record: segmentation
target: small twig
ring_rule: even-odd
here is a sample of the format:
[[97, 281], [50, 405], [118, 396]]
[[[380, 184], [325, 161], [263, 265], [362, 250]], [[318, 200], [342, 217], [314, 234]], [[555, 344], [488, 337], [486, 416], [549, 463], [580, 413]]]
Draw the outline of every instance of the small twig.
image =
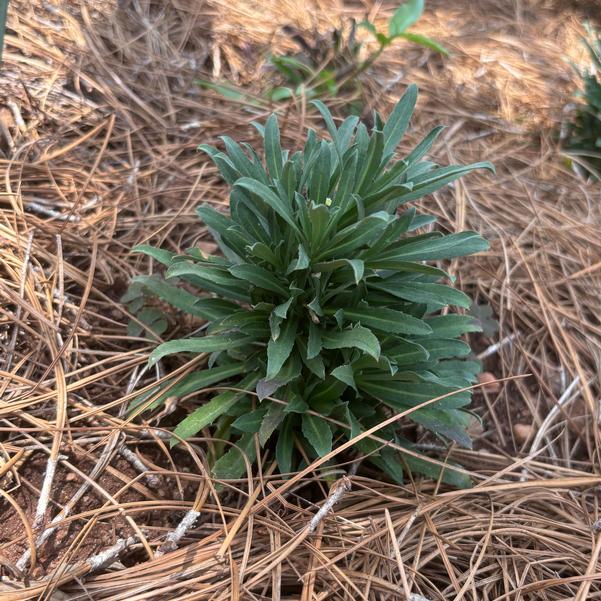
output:
[[313, 533], [317, 528], [320, 523], [326, 516], [336, 503], [338, 503], [342, 498], [351, 488], [351, 479], [345, 475], [336, 482], [332, 487], [330, 494], [323, 505], [311, 520], [308, 527], [308, 532]]
[[94, 571], [103, 567], [107, 567], [116, 560], [123, 551], [138, 541], [138, 536], [132, 536], [125, 539], [118, 539], [114, 545], [95, 555], [89, 558], [86, 562], [90, 569], [90, 571]]
[[33, 526], [34, 529], [39, 529], [42, 525], [44, 521], [46, 511], [49, 501], [50, 494], [58, 461], [61, 457], [60, 454], [57, 458], [49, 457], [37, 506]]
[[176, 529], [170, 532], [166, 537], [165, 541], [158, 550], [154, 554], [155, 558], [159, 557], [176, 549], [180, 541], [190, 528], [192, 528], [199, 517], [201, 515], [199, 511], [191, 509], [185, 515], [178, 525]]
[[49, 217], [58, 220], [67, 221], [77, 223], [81, 221], [79, 216], [72, 214], [64, 214], [43, 205], [35, 201], [30, 201], [25, 204], [25, 209], [34, 213], [40, 214], [45, 217]]
[[128, 447], [124, 446], [119, 449], [119, 454], [131, 464], [144, 478], [149, 485], [154, 488], [158, 488], [160, 484], [159, 478], [154, 474], [149, 472], [148, 468], [140, 458], [132, 451]]
[[477, 355], [477, 359], [481, 360], [492, 355], [496, 353], [504, 346], [511, 342], [517, 337], [518, 333], [517, 332], [509, 335], [504, 338], [496, 343], [491, 345], [479, 354]]

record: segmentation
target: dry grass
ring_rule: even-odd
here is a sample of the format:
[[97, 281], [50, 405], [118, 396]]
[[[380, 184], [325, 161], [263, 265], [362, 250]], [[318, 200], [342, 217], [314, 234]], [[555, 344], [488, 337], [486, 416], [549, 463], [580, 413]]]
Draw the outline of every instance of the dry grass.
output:
[[[565, 57], [581, 59], [579, 19], [588, 6], [536, 0], [432, 1], [419, 29], [444, 43], [454, 54], [443, 63], [423, 50], [400, 45], [390, 50], [365, 82], [367, 100], [386, 113], [408, 82], [417, 81], [422, 91], [412, 138], [441, 121], [450, 125], [435, 153], [441, 162], [489, 159], [497, 165], [497, 177], [475, 174], [424, 203], [449, 229], [475, 227], [493, 240], [490, 252], [455, 265], [462, 287], [493, 307], [501, 322], [498, 338], [473, 340], [483, 350], [501, 339], [505, 342], [484, 359], [486, 368], [507, 381], [476, 393], [475, 408], [484, 420], [475, 451], [451, 449], [448, 455], [472, 474], [475, 487], [456, 492], [424, 480], [393, 487], [362, 468], [348, 480], [349, 465], [313, 466], [291, 481], [274, 477], [270, 454], [263, 455], [260, 469], [217, 494], [204, 466], [213, 441], [201, 438], [173, 451], [164, 441], [166, 429], [185, 408], [159, 422], [126, 418], [125, 406], [134, 393], [165, 375], [144, 370], [149, 344], [124, 335], [128, 316], [118, 301], [131, 274], [152, 271], [153, 265], [128, 253], [133, 244], [148, 240], [172, 249], [210, 243], [192, 213], [199, 201], [226, 202], [226, 190], [195, 147], [224, 133], [251, 140], [249, 122], [265, 112], [203, 92], [193, 82], [199, 76], [233, 80], [258, 93], [266, 83], [265, 61], [269, 49], [291, 47], [279, 28], [291, 22], [304, 29], [336, 26], [342, 14], [383, 18], [392, 6], [314, 0], [306, 11], [290, 0], [243, 2], [180, 0], [124, 0], [117, 3], [13, 0], [0, 91], [0, 345], [0, 599], [188, 600], [263, 599], [561, 600], [601, 599], [599, 382], [601, 347], [601, 188], [579, 180], [566, 165], [554, 138], [577, 81]], [[280, 108], [291, 146], [316, 117], [303, 102]], [[200, 512], [196, 523], [175, 546], [163, 544], [188, 510]], [[328, 498], [340, 498], [331, 514], [317, 511]], [[322, 476], [326, 470], [338, 479], [330, 492]], [[191, 325], [173, 320], [170, 335]]]

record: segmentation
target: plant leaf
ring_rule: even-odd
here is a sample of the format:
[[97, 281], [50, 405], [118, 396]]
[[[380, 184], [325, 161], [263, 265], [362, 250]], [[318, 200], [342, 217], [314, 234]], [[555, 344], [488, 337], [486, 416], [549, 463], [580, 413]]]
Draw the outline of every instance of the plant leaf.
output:
[[265, 133], [264, 137], [265, 147], [265, 159], [272, 179], [276, 179], [281, 176], [283, 164], [282, 155], [282, 151], [280, 143], [280, 134], [276, 115], [272, 114], [268, 119], [265, 126]]
[[235, 265], [229, 268], [229, 272], [236, 278], [250, 282], [253, 286], [274, 292], [283, 296], [287, 296], [288, 292], [279, 281], [274, 273], [264, 268], [257, 265], [247, 264]]
[[303, 414], [302, 419], [302, 430], [303, 434], [318, 455], [322, 457], [332, 450], [332, 432], [328, 423], [323, 418], [309, 414]]
[[449, 56], [449, 51], [442, 45], [427, 36], [421, 34], [406, 32], [402, 32], [396, 36], [407, 40], [417, 44], [431, 49], [445, 56]]
[[388, 27], [390, 36], [395, 37], [402, 33], [408, 28], [417, 22], [423, 13], [424, 7], [424, 0], [406, 0], [395, 12], [389, 21]]
[[365, 352], [377, 360], [380, 354], [380, 345], [376, 336], [368, 329], [360, 325], [351, 328], [339, 331], [329, 332], [322, 332], [322, 339], [323, 347], [327, 349], [357, 348]]
[[276, 459], [280, 473], [285, 474], [292, 472], [292, 455], [294, 447], [293, 424], [293, 420], [292, 416], [287, 416], [284, 421], [279, 433], [275, 451]]
[[352, 366], [348, 364], [343, 365], [339, 366], [332, 370], [331, 375], [340, 381], [356, 390], [357, 390], [354, 378], [354, 374]]
[[431, 327], [424, 321], [403, 312], [382, 307], [361, 306], [353, 308], [343, 308], [345, 319], [355, 322], [358, 322], [371, 328], [393, 333], [421, 335], [426, 335], [432, 332]]
[[[174, 431], [174, 434], [185, 440], [195, 435], [206, 426], [210, 425], [219, 417], [230, 410], [240, 399], [244, 397], [245, 392], [228, 391], [224, 391], [213, 397], [210, 401], [199, 407], [178, 424]], [[258, 378], [256, 374], [251, 374], [242, 380], [236, 387], [245, 390], [251, 389]], [[172, 446], [180, 441], [176, 438], [172, 438], [171, 441]]]
[[151, 366], [164, 357], [176, 353], [208, 353], [227, 350], [232, 347], [241, 343], [249, 340], [248, 336], [232, 334], [227, 335], [211, 336], [172, 340], [161, 344], [150, 354], [148, 364]]
[[394, 108], [383, 129], [384, 141], [384, 148], [383, 153], [386, 157], [395, 150], [405, 133], [414, 110], [417, 99], [418, 89], [415, 84], [410, 84], [404, 94]]
[[252, 466], [256, 458], [256, 451], [254, 439], [254, 434], [246, 433], [237, 441], [236, 446], [232, 446], [226, 453], [215, 462], [212, 472], [215, 479], [235, 479], [240, 477], [244, 472], [246, 468], [245, 456]]
[[276, 379], [283, 365], [291, 354], [295, 339], [297, 327], [297, 321], [288, 319], [282, 324], [280, 334], [276, 341], [270, 338], [267, 349], [267, 360], [268, 358], [266, 379], [271, 380]]

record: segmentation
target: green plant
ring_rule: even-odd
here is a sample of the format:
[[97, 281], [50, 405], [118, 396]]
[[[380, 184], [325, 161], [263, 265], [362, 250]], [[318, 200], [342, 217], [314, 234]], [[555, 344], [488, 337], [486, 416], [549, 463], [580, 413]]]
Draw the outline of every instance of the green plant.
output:
[[[407, 0], [397, 9], [388, 22], [387, 33], [377, 30], [375, 24], [367, 20], [358, 23], [352, 18], [349, 28], [339, 27], [325, 34], [314, 31], [308, 36], [292, 27], [285, 27], [284, 31], [300, 47], [298, 52], [270, 56], [269, 62], [283, 78], [282, 84], [269, 89], [265, 99], [276, 102], [303, 95], [310, 99], [335, 96], [342, 92], [359, 93], [362, 87], [358, 76], [373, 65], [387, 47], [400, 38], [434, 50], [448, 57], [448, 51], [441, 45], [427, 36], [406, 31], [418, 21], [424, 10], [424, 0]], [[263, 100], [246, 94], [241, 90], [228, 84], [217, 84], [200, 79], [199, 84], [206, 89], [217, 91], [225, 97], [261, 105]], [[360, 58], [364, 44], [356, 39], [356, 31], [358, 27], [367, 29], [373, 36], [378, 45], [364, 58]], [[360, 112], [361, 104], [356, 101], [350, 105], [350, 112]]]
[[572, 157], [583, 167], [593, 175], [601, 180], [601, 37], [588, 27], [590, 41], [586, 39], [584, 41], [589, 51], [592, 63], [591, 68], [580, 73], [584, 83], [583, 97], [585, 102], [577, 107], [575, 118], [569, 129], [567, 146]]
[[324, 36], [315, 32], [312, 41], [307, 40], [302, 34], [291, 29], [287, 30], [297, 42], [301, 49], [297, 54], [273, 55], [269, 61], [284, 77], [287, 83], [295, 86], [295, 88], [280, 86], [271, 91], [271, 99], [278, 100], [289, 98], [301, 92], [301, 87], [310, 99], [330, 94], [335, 96], [346, 86], [358, 86], [356, 77], [371, 66], [388, 46], [398, 39], [403, 39], [432, 49], [447, 56], [449, 52], [441, 45], [427, 36], [406, 31], [418, 21], [424, 10], [425, 0], [407, 0], [395, 12], [388, 22], [387, 33], [378, 31], [374, 23], [367, 20], [360, 22], [357, 27], [367, 28], [379, 45], [364, 59], [360, 60], [360, 54], [363, 44], [356, 39], [356, 24], [352, 19], [350, 30], [346, 35], [342, 27]]
[[[265, 165], [251, 147], [223, 136], [224, 152], [206, 144], [198, 147], [210, 156], [231, 188], [229, 216], [205, 204], [197, 212], [222, 250], [224, 256], [206, 256], [195, 247], [180, 255], [145, 245], [134, 248], [166, 266], [165, 278], [143, 276], [133, 281], [172, 305], [207, 321], [206, 335], [163, 342], [150, 354], [151, 365], [172, 354], [207, 353], [208, 368], [188, 375], [167, 390], [152, 390], [139, 400], [158, 405], [169, 396], [180, 396], [218, 384], [223, 388], [184, 419], [175, 429], [175, 435], [185, 439], [214, 424], [219, 438], [231, 438], [253, 461], [256, 434], [261, 447], [274, 438], [273, 450], [282, 474], [294, 470], [299, 463], [328, 453], [335, 442], [352, 437], [390, 415], [442, 395], [459, 391], [411, 414], [411, 420], [442, 438], [469, 447], [469, 391], [459, 390], [472, 384], [479, 370], [478, 363], [467, 358], [471, 348], [458, 337], [480, 329], [471, 316], [445, 312], [447, 306], [470, 308], [469, 297], [439, 280], [450, 278], [441, 266], [427, 264], [485, 250], [488, 243], [474, 231], [445, 235], [438, 231], [414, 232], [436, 220], [411, 208], [398, 213], [398, 208], [433, 192], [476, 168], [493, 169], [489, 162], [441, 167], [424, 158], [442, 128], [437, 126], [401, 161], [394, 154], [408, 124], [416, 102], [417, 88], [410, 85], [385, 124], [376, 112], [371, 135], [357, 117], [349, 117], [337, 128], [325, 105], [315, 100], [331, 139], [321, 139], [310, 130], [303, 150], [292, 153], [282, 149], [277, 119], [273, 114], [264, 125], [255, 124], [264, 140]], [[358, 446], [371, 462], [399, 481], [405, 467], [435, 476], [435, 465], [366, 440]], [[237, 477], [245, 467], [240, 452], [234, 447], [214, 462], [217, 476]], [[400, 446], [411, 446], [396, 427], [383, 430], [380, 435]], [[445, 470], [444, 478], [457, 484], [463, 482], [456, 472]]]

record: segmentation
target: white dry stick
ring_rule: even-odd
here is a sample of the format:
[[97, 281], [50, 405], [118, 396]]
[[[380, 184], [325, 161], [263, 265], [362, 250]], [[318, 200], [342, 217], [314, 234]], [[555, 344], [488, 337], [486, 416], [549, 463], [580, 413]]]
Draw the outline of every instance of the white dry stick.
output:
[[25, 204], [25, 209], [34, 213], [57, 220], [66, 221], [77, 223], [81, 220], [79, 216], [70, 214], [64, 214], [35, 201], [30, 201]]
[[517, 337], [518, 333], [512, 333], [496, 343], [491, 345], [479, 354], [477, 355], [477, 359], [481, 360], [498, 352], [502, 347], [506, 345], [512, 341]]
[[190, 509], [185, 515], [178, 525], [176, 529], [170, 532], [166, 537], [165, 541], [155, 553], [155, 559], [169, 552], [176, 550], [179, 543], [188, 530], [193, 527], [196, 521], [200, 517], [200, 512]]
[[159, 478], [154, 474], [149, 472], [148, 468], [140, 458], [132, 451], [128, 447], [124, 446], [119, 449], [119, 454], [125, 459], [141, 474], [142, 474], [148, 485], [154, 488], [158, 488], [160, 484]]
[[[520, 479], [521, 483], [525, 481], [527, 477], [527, 464], [536, 454], [552, 422], [563, 407], [580, 395], [580, 389], [573, 394], [574, 389], [580, 382], [580, 377], [578, 375], [571, 383], [561, 396], [558, 401], [551, 409], [541, 425], [531, 446], [529, 454], [524, 463], [525, 467], [522, 468]], [[550, 440], [547, 444], [551, 444]]]
[[19, 129], [21, 134], [27, 134], [27, 126], [22, 116], [19, 106], [13, 101], [7, 101], [6, 104], [11, 111], [14, 120]]
[[89, 558], [86, 562], [92, 572], [93, 571], [108, 566], [115, 561], [123, 551], [138, 541], [138, 536], [132, 536], [125, 539], [118, 539], [114, 545], [95, 555]]
[[50, 494], [58, 461], [61, 457], [60, 455], [55, 458], [53, 457], [49, 457], [45, 474], [36, 509], [35, 517], [33, 525], [34, 529], [40, 528], [44, 520], [47, 507], [49, 502]]
[[[91, 487], [91, 482], [95, 480], [104, 470], [109, 463], [120, 437], [118, 431], [113, 433], [96, 464], [90, 473], [89, 477], [71, 497], [61, 510], [50, 522], [37, 538], [35, 543], [36, 549], [41, 547], [55, 531], [58, 526], [71, 512], [77, 503]], [[16, 563], [17, 567], [22, 571], [25, 569], [30, 559], [30, 549], [27, 548]], [[44, 490], [43, 487], [40, 496], [40, 500], [43, 498]], [[64, 456], [59, 456], [59, 460], [68, 459]], [[46, 480], [51, 484], [52, 478]], [[47, 462], [50, 466], [51, 459]], [[53, 469], [56, 469], [56, 461]], [[50, 492], [48, 489], [47, 499]]]
[[340, 501], [344, 494], [351, 489], [351, 481], [349, 477], [344, 476], [336, 482], [330, 494], [322, 506], [312, 519], [308, 527], [308, 533], [313, 533], [317, 528], [320, 523], [326, 516], [336, 503]]

